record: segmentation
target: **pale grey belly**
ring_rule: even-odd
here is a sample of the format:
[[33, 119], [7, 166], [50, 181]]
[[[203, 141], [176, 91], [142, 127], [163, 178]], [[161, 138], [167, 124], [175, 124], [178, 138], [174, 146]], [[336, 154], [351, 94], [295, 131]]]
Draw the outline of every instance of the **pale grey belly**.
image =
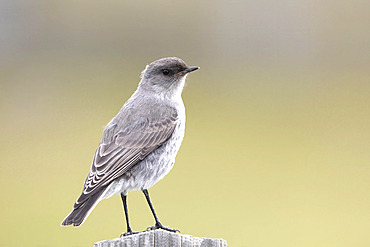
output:
[[180, 124], [175, 130], [170, 139], [164, 144], [150, 154], [142, 161], [137, 164], [128, 171], [121, 177], [112, 182], [100, 199], [108, 198], [114, 194], [123, 193], [127, 194], [128, 191], [147, 189], [151, 187], [165, 176], [172, 168], [174, 164], [176, 156], [184, 136], [184, 127]]

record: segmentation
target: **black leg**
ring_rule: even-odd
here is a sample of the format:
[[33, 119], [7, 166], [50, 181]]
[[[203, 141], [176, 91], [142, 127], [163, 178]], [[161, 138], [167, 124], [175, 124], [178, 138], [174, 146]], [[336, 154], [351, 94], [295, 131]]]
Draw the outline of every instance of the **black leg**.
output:
[[122, 193], [121, 192], [121, 196], [123, 204], [125, 215], [127, 226], [127, 231], [126, 233], [122, 233], [121, 236], [124, 236], [133, 234], [136, 232], [133, 232], [130, 226], [129, 221], [127, 205], [127, 196]]
[[179, 230], [175, 229], [171, 229], [163, 226], [159, 220], [156, 214], [153, 206], [150, 199], [149, 194], [147, 189], [143, 189], [142, 191], [144, 194], [148, 203], [156, 222], [155, 225], [156, 226], [150, 227], [149, 226], [147, 230], [151, 230], [160, 229], [158, 228], [166, 230], [173, 232], [180, 232]]

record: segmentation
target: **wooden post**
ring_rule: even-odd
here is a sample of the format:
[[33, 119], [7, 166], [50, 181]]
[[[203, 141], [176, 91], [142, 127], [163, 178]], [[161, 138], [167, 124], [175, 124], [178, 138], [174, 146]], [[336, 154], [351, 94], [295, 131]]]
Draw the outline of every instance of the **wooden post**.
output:
[[155, 230], [147, 231], [144, 232], [110, 240], [106, 240], [95, 243], [94, 247], [227, 247], [227, 242], [222, 239], [215, 239], [196, 237], [171, 232], [159, 229]]

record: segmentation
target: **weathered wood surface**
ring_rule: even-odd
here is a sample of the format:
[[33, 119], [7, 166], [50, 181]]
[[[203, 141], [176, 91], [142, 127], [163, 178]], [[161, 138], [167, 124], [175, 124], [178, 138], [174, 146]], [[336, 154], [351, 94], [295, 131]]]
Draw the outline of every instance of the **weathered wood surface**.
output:
[[132, 235], [114, 239], [110, 240], [106, 240], [95, 243], [94, 247], [227, 247], [227, 242], [222, 239], [214, 239], [198, 237], [194, 237], [189, 235], [185, 235], [171, 232], [159, 229], [155, 230], [147, 231]]

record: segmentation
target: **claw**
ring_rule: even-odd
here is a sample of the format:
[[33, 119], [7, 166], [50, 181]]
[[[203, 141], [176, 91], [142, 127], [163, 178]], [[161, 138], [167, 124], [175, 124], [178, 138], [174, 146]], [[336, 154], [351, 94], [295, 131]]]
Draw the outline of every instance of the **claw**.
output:
[[130, 236], [131, 235], [136, 234], [139, 232], [128, 231], [130, 232], [125, 232], [120, 235], [120, 237]]
[[172, 229], [164, 226], [160, 223], [158, 223], [154, 226], [151, 226], [146, 229], [146, 231], [154, 230], [158, 229], [162, 229], [168, 231], [176, 233], [176, 232], [180, 233], [181, 232], [177, 229]]

